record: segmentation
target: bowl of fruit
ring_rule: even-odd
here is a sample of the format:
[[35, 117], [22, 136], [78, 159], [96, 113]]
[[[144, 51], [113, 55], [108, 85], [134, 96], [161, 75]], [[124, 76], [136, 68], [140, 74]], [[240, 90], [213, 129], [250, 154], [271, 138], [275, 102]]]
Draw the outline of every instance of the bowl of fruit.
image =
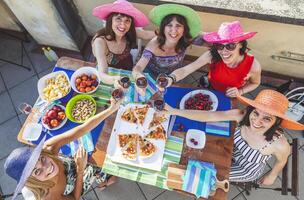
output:
[[71, 85], [73, 90], [78, 93], [85, 93], [87, 94], [92, 93], [96, 91], [98, 87], [100, 79], [98, 73], [98, 72], [95, 68], [91, 67], [82, 67], [80, 68], [74, 72], [71, 78]]
[[80, 94], [75, 96], [67, 103], [66, 108], [66, 114], [69, 120], [70, 120], [73, 122], [79, 123], [83, 123], [93, 116], [95, 115], [97, 106], [96, 103], [96, 102], [91, 96], [83, 94]]
[[65, 112], [65, 107], [59, 104], [55, 105], [54, 105], [48, 109], [46, 111], [43, 115], [42, 122], [43, 127], [44, 127], [49, 130], [56, 130], [60, 128], [66, 123], [67, 119]]
[[212, 111], [216, 111], [216, 110], [218, 106], [218, 99], [216, 95], [210, 91], [206, 90], [195, 90], [188, 93], [181, 99], [180, 104], [180, 109], [184, 109], [201, 110]]

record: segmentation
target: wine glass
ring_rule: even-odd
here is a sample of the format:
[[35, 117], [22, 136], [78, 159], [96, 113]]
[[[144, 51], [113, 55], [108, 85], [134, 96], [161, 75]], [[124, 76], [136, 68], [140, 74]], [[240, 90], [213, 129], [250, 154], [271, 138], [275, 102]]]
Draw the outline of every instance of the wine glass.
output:
[[162, 111], [164, 109], [165, 105], [165, 101], [162, 99], [156, 99], [154, 102], [154, 107], [156, 110], [157, 111]]
[[19, 111], [24, 114], [29, 115], [31, 113], [33, 109], [31, 105], [27, 103], [24, 102], [22, 103], [18, 106]]
[[113, 99], [117, 101], [121, 99], [124, 95], [123, 96], [123, 91], [121, 89], [117, 88], [113, 90], [111, 96], [112, 94]]
[[127, 76], [122, 76], [120, 80], [119, 79], [119, 83], [124, 89], [128, 89], [130, 87], [131, 83], [130, 78]]
[[146, 100], [145, 97], [146, 93], [145, 95], [147, 85], [148, 85], [147, 79], [144, 77], [140, 77], [136, 79], [136, 85], [138, 88], [137, 92], [139, 93], [139, 98], [143, 100], [140, 101], [144, 101]]
[[156, 80], [159, 90], [159, 91], [161, 95], [161, 96], [165, 96], [164, 95], [166, 91], [166, 87], [167, 87], [169, 83], [168, 76], [166, 74], [162, 73], [158, 75], [157, 78], [157, 82]]

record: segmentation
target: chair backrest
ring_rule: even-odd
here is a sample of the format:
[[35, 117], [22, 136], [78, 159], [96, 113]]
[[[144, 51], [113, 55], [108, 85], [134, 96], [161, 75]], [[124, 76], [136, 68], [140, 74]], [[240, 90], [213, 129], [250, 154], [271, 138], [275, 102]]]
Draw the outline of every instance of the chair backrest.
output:
[[[292, 150], [292, 155], [291, 172], [291, 194], [294, 196], [298, 196], [299, 192], [299, 182], [298, 177], [299, 173], [299, 169], [298, 150], [298, 139], [296, 138], [297, 139], [293, 139], [291, 144]], [[288, 166], [289, 166], [288, 162], [287, 162], [283, 169], [282, 174], [282, 187], [281, 194], [283, 195], [287, 195], [290, 190], [288, 187]]]
[[296, 121], [300, 121], [303, 118], [304, 114], [304, 87], [298, 87], [286, 93], [286, 97], [287, 97], [289, 101], [289, 105], [288, 110], [286, 113], [288, 117]]

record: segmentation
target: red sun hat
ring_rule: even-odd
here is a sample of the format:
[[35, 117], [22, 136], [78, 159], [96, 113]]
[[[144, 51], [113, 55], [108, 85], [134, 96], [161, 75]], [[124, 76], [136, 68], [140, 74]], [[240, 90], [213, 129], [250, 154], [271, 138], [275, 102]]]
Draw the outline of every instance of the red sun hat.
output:
[[97, 7], [93, 9], [93, 16], [95, 16], [101, 19], [102, 20], [106, 20], [108, 16], [112, 13], [121, 13], [132, 17], [135, 25], [135, 27], [143, 27], [149, 24], [149, 19], [145, 16], [146, 15], [134, 7], [131, 3], [125, 0], [118, 0], [114, 2], [109, 4], [105, 4]]
[[257, 32], [243, 32], [243, 30], [239, 21], [235, 21], [231, 22], [225, 22], [221, 24], [217, 32], [213, 32], [207, 33], [204, 34], [203, 37], [204, 40], [210, 43], [220, 43], [220, 44], [237, 42], [241, 41], [246, 40], [254, 36]]

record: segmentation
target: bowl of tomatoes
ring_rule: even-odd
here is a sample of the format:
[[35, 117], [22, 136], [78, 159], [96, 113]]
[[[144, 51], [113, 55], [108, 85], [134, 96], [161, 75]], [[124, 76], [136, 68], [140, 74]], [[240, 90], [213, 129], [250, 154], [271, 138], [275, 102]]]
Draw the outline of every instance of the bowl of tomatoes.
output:
[[42, 123], [43, 127], [49, 130], [56, 130], [60, 128], [66, 123], [67, 119], [65, 112], [65, 107], [59, 104], [57, 104], [52, 106], [48, 109], [46, 111], [43, 115], [42, 119]]
[[92, 67], [81, 67], [73, 73], [73, 74], [70, 81], [73, 90], [78, 93], [83, 93], [88, 94], [92, 93], [96, 91], [98, 87], [100, 79], [98, 73], [97, 69], [96, 69]]

